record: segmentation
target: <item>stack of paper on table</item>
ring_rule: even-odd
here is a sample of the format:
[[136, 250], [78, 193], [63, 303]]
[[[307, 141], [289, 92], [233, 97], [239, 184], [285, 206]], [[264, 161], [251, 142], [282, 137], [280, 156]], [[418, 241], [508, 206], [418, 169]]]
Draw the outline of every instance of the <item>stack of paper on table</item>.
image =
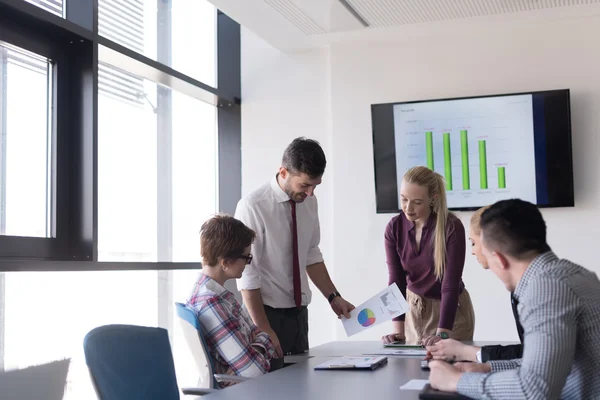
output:
[[393, 356], [416, 357], [425, 357], [428, 351], [424, 348], [420, 349], [382, 349], [367, 353], [364, 355], [378, 355]]

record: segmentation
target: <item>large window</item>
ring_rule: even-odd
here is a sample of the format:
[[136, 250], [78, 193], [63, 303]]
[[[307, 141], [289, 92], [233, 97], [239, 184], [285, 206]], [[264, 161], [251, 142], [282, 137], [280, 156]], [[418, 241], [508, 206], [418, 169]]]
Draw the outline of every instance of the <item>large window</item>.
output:
[[217, 210], [217, 139], [215, 107], [154, 83], [101, 64], [100, 69], [98, 155], [98, 245], [100, 261], [139, 261], [186, 262], [199, 261], [199, 230], [203, 221]]
[[199, 231], [202, 223], [212, 214], [218, 211], [217, 180], [217, 161], [216, 110], [205, 103], [200, 102], [180, 93], [173, 92], [172, 101], [172, 149], [171, 153], [172, 169], [172, 238], [169, 244], [172, 248], [172, 255], [170, 261], [181, 262], [200, 261]]
[[[157, 261], [157, 216], [156, 212], [157, 196], [157, 116], [155, 112], [157, 101], [157, 85], [151, 82], [136, 78], [111, 68], [100, 65], [100, 88], [105, 88], [98, 95], [98, 256], [100, 261]], [[113, 85], [121, 90], [111, 89], [108, 80], [117, 82]], [[128, 85], [119, 82], [124, 81], [128, 78]]]
[[232, 213], [241, 192], [239, 26], [204, 0], [0, 0], [0, 213], [0, 369], [25, 367], [66, 357], [71, 358], [66, 400], [95, 398], [83, 352], [83, 338], [93, 328], [108, 324], [129, 324], [168, 328], [180, 387], [196, 385], [198, 377], [195, 364], [179, 330], [173, 302], [185, 301], [200, 271], [199, 230], [204, 220], [217, 210]]
[[[127, 0], [27, 1], [47, 10], [47, 17], [21, 0], [11, 4], [0, 2], [0, 17], [3, 28], [0, 35], [0, 257], [58, 261], [125, 262], [146, 263], [199, 263], [198, 231], [204, 218], [217, 211], [229, 211], [239, 195], [240, 158], [239, 63], [239, 26], [218, 11], [206, 0]], [[53, 16], [59, 9], [69, 22], [67, 29]], [[85, 36], [72, 31], [74, 24], [90, 30]], [[218, 50], [219, 29], [226, 35]], [[222, 197], [228, 202], [225, 208], [218, 206]], [[228, 185], [219, 185], [218, 179], [226, 180]], [[32, 18], [32, 25], [21, 24]], [[217, 74], [222, 85], [217, 87]]]
[[[216, 9], [208, 0], [98, 0], [98, 11], [99, 15], [98, 28], [101, 35], [150, 58], [161, 62], [193, 78], [212, 86], [216, 86]], [[167, 35], [160, 31], [166, 24], [172, 27]]]
[[[217, 209], [217, 147], [216, 110], [214, 106], [108, 65], [101, 64], [99, 88], [99, 161], [98, 178], [99, 208], [98, 257], [100, 261], [139, 261], [184, 262], [199, 261], [198, 231], [203, 220]], [[210, 85], [215, 85], [216, 13], [214, 6], [205, 0], [159, 0], [155, 2], [99, 0], [99, 34]]]
[[51, 223], [53, 190], [51, 160], [52, 136], [50, 106], [52, 87], [52, 64], [45, 58], [19, 48], [0, 42], [0, 90], [2, 94], [0, 102], [0, 235], [46, 237], [53, 236]]

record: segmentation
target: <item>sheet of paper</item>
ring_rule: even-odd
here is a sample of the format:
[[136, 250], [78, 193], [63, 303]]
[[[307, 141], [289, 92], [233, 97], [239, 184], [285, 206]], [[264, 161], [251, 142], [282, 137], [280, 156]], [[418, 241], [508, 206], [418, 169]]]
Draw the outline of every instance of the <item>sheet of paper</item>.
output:
[[338, 357], [329, 360], [323, 363], [319, 364], [316, 368], [350, 368], [355, 366], [360, 367], [366, 368], [375, 363], [379, 361], [382, 357]]
[[0, 398], [3, 400], [29, 400], [34, 399], [57, 400], [61, 400], [64, 394], [70, 359], [57, 361], [46, 364], [33, 366], [27, 368], [16, 370], [12, 370], [0, 373]]
[[366, 353], [366, 355], [375, 355], [396, 356], [401, 356], [426, 357], [427, 349], [382, 349], [377, 351]]
[[422, 390], [429, 382], [428, 380], [420, 379], [414, 379], [409, 381], [400, 387], [401, 390]]
[[343, 318], [342, 323], [348, 337], [363, 331], [379, 324], [390, 320], [407, 312], [409, 308], [397, 285], [394, 283], [370, 299], [358, 306], [350, 313], [351, 318], [347, 319]]

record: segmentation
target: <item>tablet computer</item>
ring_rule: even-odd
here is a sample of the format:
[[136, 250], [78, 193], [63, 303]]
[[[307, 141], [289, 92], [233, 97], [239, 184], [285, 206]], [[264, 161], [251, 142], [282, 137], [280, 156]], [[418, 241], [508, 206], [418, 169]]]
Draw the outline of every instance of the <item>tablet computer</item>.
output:
[[314, 370], [374, 370], [387, 363], [388, 358], [384, 356], [380, 356], [378, 357], [340, 357], [334, 358], [316, 366]]

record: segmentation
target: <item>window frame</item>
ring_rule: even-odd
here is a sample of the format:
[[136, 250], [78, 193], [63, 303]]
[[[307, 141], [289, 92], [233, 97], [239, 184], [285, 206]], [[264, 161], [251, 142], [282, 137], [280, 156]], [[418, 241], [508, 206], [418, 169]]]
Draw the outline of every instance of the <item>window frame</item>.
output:
[[[51, 60], [53, 64], [52, 73], [52, 97], [49, 106], [52, 111], [52, 120], [51, 137], [52, 148], [51, 176], [53, 191], [52, 200], [54, 204], [53, 211], [50, 217], [55, 236], [49, 238], [0, 235], [0, 260], [21, 260], [25, 258], [35, 260], [60, 260], [65, 259], [65, 251], [69, 240], [68, 236], [67, 217], [60, 224], [57, 218], [59, 212], [57, 200], [69, 197], [69, 187], [65, 185], [58, 186], [58, 181], [65, 181], [61, 176], [66, 170], [57, 164], [58, 156], [57, 149], [59, 140], [68, 142], [69, 137], [73, 135], [71, 128], [68, 124], [68, 114], [58, 112], [68, 106], [66, 97], [68, 92], [72, 91], [72, 80], [64, 80], [69, 76], [67, 66], [74, 46], [64, 45], [76, 42], [76, 35], [66, 31], [61, 37], [56, 37], [56, 31], [51, 30], [48, 34], [44, 34], [42, 30], [30, 25], [23, 24], [23, 15], [14, 15], [7, 8], [0, 3], [0, 41], [28, 50]], [[70, 158], [69, 149], [65, 149], [62, 156]], [[4, 91], [1, 95], [3, 106], [6, 100]], [[65, 84], [58, 85], [59, 80]], [[26, 3], [31, 7], [38, 7]]]
[[[56, 197], [53, 225], [56, 230], [56, 238], [40, 238], [0, 236], [0, 272], [19, 271], [163, 270], [196, 269], [201, 268], [200, 262], [98, 262], [98, 59], [118, 68], [178, 91], [215, 106], [217, 110], [218, 174], [218, 209], [232, 214], [241, 195], [241, 121], [240, 26], [220, 11], [216, 10], [217, 28], [216, 36], [217, 88], [209, 86], [166, 65], [171, 50], [159, 41], [159, 58], [154, 60], [98, 35], [98, 0], [73, 0], [63, 3], [64, 19], [23, 0], [0, 0], [0, 41], [5, 41], [56, 61], [54, 72], [54, 134], [53, 149], [55, 168], [53, 184]], [[159, 190], [158, 222], [165, 229], [167, 238], [172, 236], [172, 222], [162, 214], [170, 202], [170, 182], [159, 177], [159, 183], [164, 190]], [[170, 101], [166, 101], [164, 114], [159, 113], [159, 122], [169, 118]], [[171, 20], [167, 20], [163, 29], [168, 29]], [[159, 9], [164, 0], [156, 0]], [[169, 251], [159, 248], [162, 255]], [[166, 135], [165, 140], [170, 141], [170, 135]]]

